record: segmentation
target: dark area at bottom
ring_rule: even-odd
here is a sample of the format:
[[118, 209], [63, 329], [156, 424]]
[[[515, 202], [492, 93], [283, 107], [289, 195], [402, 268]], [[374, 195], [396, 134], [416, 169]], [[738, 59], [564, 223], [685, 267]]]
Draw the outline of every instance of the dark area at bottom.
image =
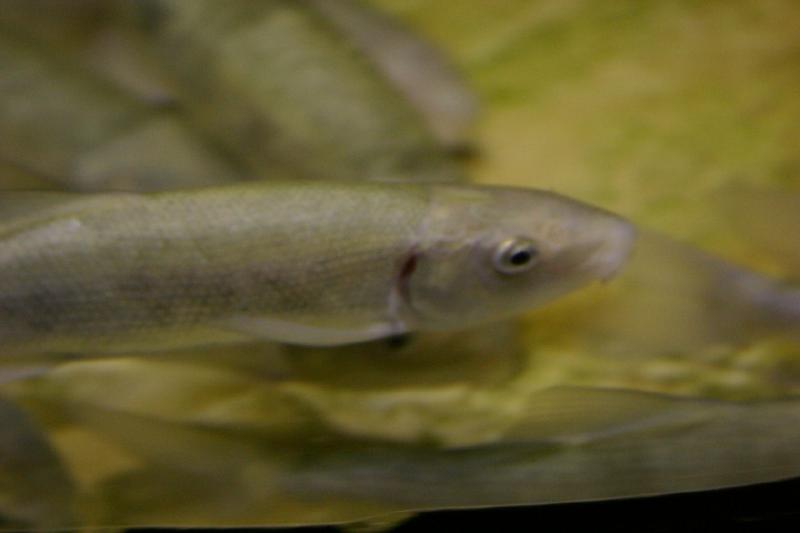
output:
[[[413, 517], [392, 530], [397, 533], [408, 533], [418, 531], [450, 531], [457, 527], [459, 531], [557, 531], [561, 533], [578, 532], [583, 533], [590, 527], [593, 532], [679, 533], [721, 531], [726, 533], [780, 531], [800, 531], [800, 477], [785, 481], [737, 488], [693, 493], [609, 501], [536, 506], [429, 512]], [[338, 531], [333, 527], [311, 527], [307, 528], [257, 528], [236, 530], [304, 533]], [[164, 529], [136, 530], [151, 533], [165, 533], [174, 530]], [[181, 532], [208, 532], [221, 530], [182, 529]]]

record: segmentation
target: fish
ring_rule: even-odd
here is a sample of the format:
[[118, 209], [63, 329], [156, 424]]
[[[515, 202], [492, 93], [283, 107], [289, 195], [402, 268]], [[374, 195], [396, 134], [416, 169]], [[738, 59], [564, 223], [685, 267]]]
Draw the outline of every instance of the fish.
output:
[[[702, 414], [693, 423], [665, 422], [646, 430], [631, 430], [614, 437], [577, 444], [567, 444], [549, 440], [495, 444], [447, 450], [433, 450], [423, 447], [364, 445], [326, 454], [320, 447], [308, 452], [314, 459], [305, 463], [300, 470], [284, 476], [285, 490], [310, 504], [335, 497], [349, 503], [352, 510], [369, 505], [386, 505], [383, 512], [432, 510], [519, 505], [536, 505], [585, 501], [597, 501], [715, 489], [791, 478], [799, 473], [790, 446], [798, 437], [796, 428], [786, 427], [797, 419], [797, 404], [788, 402], [747, 406], [718, 405], [704, 408], [702, 401], [688, 401], [685, 406], [696, 405]], [[719, 442], [736, 442], [741, 446], [719, 446]]]
[[155, 54], [174, 77], [176, 96], [194, 125], [246, 164], [253, 175], [267, 175], [280, 167], [308, 178], [351, 179], [355, 176], [377, 180], [408, 176], [435, 181], [462, 181], [464, 172], [436, 140], [412, 105], [370, 63], [325, 16], [300, 2], [280, 0], [193, 1], [151, 0], [139, 4], [146, 14], [142, 29], [152, 40]]
[[477, 98], [466, 85], [462, 75], [443, 55], [441, 51], [391, 17], [359, 0], [304, 0], [305, 4], [320, 13], [347, 37], [394, 86], [424, 118], [430, 130], [443, 146], [456, 152], [468, 150], [471, 144], [469, 136], [478, 108]]
[[717, 195], [709, 208], [729, 220], [731, 229], [753, 250], [779, 267], [770, 272], [727, 256], [707, 251], [649, 228], [639, 227], [637, 240], [623, 275], [618, 276], [614, 293], [596, 303], [598, 312], [592, 314], [583, 332], [594, 350], [604, 350], [603, 344], [612, 345], [611, 351], [655, 355], [667, 353], [690, 353], [711, 348], [735, 348], [770, 339], [800, 343], [800, 287], [797, 283], [800, 272], [800, 243], [796, 231], [800, 226], [800, 193], [766, 188], [728, 187]]
[[[485, 442], [446, 446], [423, 437], [412, 442], [395, 442], [336, 433], [311, 437], [303, 428], [283, 438], [267, 438], [251, 430], [252, 421], [237, 419], [230, 406], [239, 404], [240, 389], [230, 388], [227, 396], [209, 380], [213, 392], [181, 418], [166, 419], [151, 411], [106, 401], [117, 384], [94, 379], [96, 361], [79, 363], [58, 389], [23, 384], [13, 395], [33, 404], [36, 413], [59, 413], [59, 424], [113, 443], [134, 458], [129, 469], [101, 479], [93, 488], [103, 514], [91, 525], [184, 526], [200, 523], [211, 526], [292, 526], [346, 523], [399, 512], [509, 505], [532, 505], [625, 498], [705, 490], [792, 478], [800, 473], [800, 459], [795, 451], [800, 440], [800, 407], [796, 398], [768, 401], [732, 402], [595, 387], [562, 386], [527, 391], [512, 423]], [[182, 381], [198, 384], [192, 373], [173, 373], [161, 379], [176, 380], [174, 387], [156, 387], [149, 398], [138, 395], [137, 403], [167, 404]], [[198, 415], [217, 406], [232, 412], [227, 424], [219, 426]], [[115, 375], [134, 387], [147, 388], [147, 383], [131, 375], [131, 366]], [[253, 387], [275, 391], [275, 384], [246, 377]], [[67, 443], [65, 453], [84, 454], [77, 443]], [[154, 363], [136, 359], [127, 364], [145, 368]], [[476, 413], [455, 411], [452, 416], [474, 419]], [[43, 379], [61, 381], [66, 377], [53, 374]], [[380, 402], [371, 402], [375, 411], [385, 409]], [[737, 446], [720, 446], [720, 442], [736, 442]]]
[[[306, 5], [268, 1], [256, 6], [247, 2], [216, 3], [124, 2], [83, 1], [72, 11], [56, 0], [36, 0], [31, 3], [15, 1], [0, 19], [0, 157], [63, 188], [81, 191], [150, 191], [207, 186], [262, 175], [351, 178], [413, 175], [438, 180], [463, 180], [463, 172], [435, 140], [416, 111], [325, 18]], [[218, 21], [198, 32], [182, 24], [193, 16]], [[262, 15], [238, 24], [235, 20], [250, 9]], [[214, 46], [208, 47], [209, 34], [214, 33]], [[64, 52], [56, 57], [51, 52], [55, 47]], [[325, 98], [317, 97], [324, 86]]]
[[0, 166], [11, 166], [52, 186], [78, 191], [119, 190], [142, 191], [209, 186], [241, 179], [237, 167], [202, 140], [168, 109], [148, 105], [75, 63], [53, 56], [48, 48], [25, 35], [24, 30], [6, 28], [0, 20]]
[[125, 193], [74, 194], [53, 192], [10, 192], [0, 195], [0, 341], [3, 354], [150, 351], [259, 339], [314, 346], [330, 346], [379, 339], [414, 331], [448, 331], [512, 317], [590, 283], [610, 279], [624, 264], [637, 234], [629, 222], [613, 214], [554, 193], [539, 190], [473, 185], [356, 181], [295, 180], [254, 182], [214, 188], [145, 194]]
[[78, 67], [104, 83], [113, 85], [144, 103], [160, 105], [169, 105], [174, 103], [168, 77], [149, 53], [146, 43], [141, 42], [141, 36], [132, 29], [135, 25], [131, 21], [134, 2], [123, 0], [79, 0], [68, 2], [61, 0], [4, 0], [4, 10], [0, 13], [0, 26], [4, 34], [16, 33], [23, 34], [28, 41], [35, 43], [48, 51], [57, 50], [58, 63], [62, 66]]

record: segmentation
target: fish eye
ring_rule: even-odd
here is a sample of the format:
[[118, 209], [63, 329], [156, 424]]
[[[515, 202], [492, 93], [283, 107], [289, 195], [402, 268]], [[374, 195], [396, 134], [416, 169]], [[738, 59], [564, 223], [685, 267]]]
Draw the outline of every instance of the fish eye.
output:
[[539, 252], [534, 242], [529, 239], [521, 237], [516, 237], [502, 241], [498, 246], [493, 257], [493, 265], [496, 270], [503, 274], [516, 274], [530, 270], [537, 263]]

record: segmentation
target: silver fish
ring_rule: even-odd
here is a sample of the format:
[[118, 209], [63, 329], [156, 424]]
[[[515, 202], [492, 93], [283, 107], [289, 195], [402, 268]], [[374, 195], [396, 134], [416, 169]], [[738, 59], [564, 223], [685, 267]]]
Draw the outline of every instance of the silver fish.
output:
[[451, 330], [509, 317], [594, 281], [611, 277], [624, 264], [636, 234], [629, 223], [614, 215], [549, 192], [501, 187], [368, 182], [278, 181], [190, 191], [140, 194], [5, 193], [0, 199], [0, 342], [4, 353], [56, 351], [62, 352], [145, 351], [260, 338], [307, 345], [335, 345], [371, 340], [417, 330]]

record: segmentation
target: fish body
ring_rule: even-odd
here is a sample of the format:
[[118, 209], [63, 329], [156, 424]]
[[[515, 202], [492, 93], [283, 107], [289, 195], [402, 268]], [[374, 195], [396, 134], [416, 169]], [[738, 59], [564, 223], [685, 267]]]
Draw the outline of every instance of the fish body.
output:
[[448, 148], [456, 150], [470, 147], [469, 133], [478, 108], [476, 97], [467, 87], [463, 78], [438, 49], [405, 27], [393, 18], [359, 0], [304, 0], [306, 4], [321, 14], [358, 48], [410, 103], [419, 112], [438, 141]]
[[[0, 161], [66, 189], [85, 191], [110, 190], [132, 190], [151, 191], [172, 188], [200, 187], [234, 181], [241, 178], [225, 158], [215, 156], [215, 150], [189, 130], [173, 112], [146, 105], [113, 85], [98, 78], [78, 64], [54, 57], [46, 46], [26, 37], [24, 29], [8, 30], [0, 19]], [[0, 180], [0, 187], [9, 188], [5, 174]]]
[[[61, 187], [82, 191], [149, 191], [201, 187], [241, 180], [250, 175], [265, 175], [394, 178], [410, 175], [433, 180], [461, 180], [464, 174], [435, 140], [420, 115], [343, 35], [308, 5], [280, 0], [217, 2], [80, 2], [72, 12], [59, 1], [39, 0], [29, 3], [15, 1], [0, 18], [0, 158]], [[415, 77], [436, 80], [442, 76], [419, 74]], [[205, 132], [199, 136], [186, 122]], [[57, 56], [50, 52], [56, 47], [65, 52]]]
[[176, 95], [195, 124], [256, 174], [272, 173], [276, 168], [287, 169], [306, 177], [347, 179], [357, 176], [380, 179], [410, 176], [433, 181], [462, 180], [462, 172], [435, 140], [423, 119], [403, 97], [343, 35], [335, 25], [303, 2], [276, 0], [193, 1], [153, 0], [141, 4], [149, 11], [149, 28], [157, 55], [176, 80]]
[[[72, 363], [36, 382], [16, 386], [13, 396], [30, 405], [38, 416], [94, 440], [114, 443], [118, 453], [139, 459], [93, 485], [103, 512], [95, 525], [185, 527], [202, 523], [207, 526], [294, 526], [350, 522], [393, 512], [510, 505], [532, 505], [635, 497], [714, 489], [790, 478], [800, 471], [797, 446], [800, 441], [800, 407], [795, 400], [736, 403], [590, 387], [559, 387], [537, 391], [527, 387], [512, 421], [486, 441], [438, 447], [424, 431], [418, 440], [399, 442], [330, 431], [329, 421], [316, 405], [299, 402], [286, 386], [247, 372], [231, 385], [229, 372], [175, 368], [142, 357], [114, 363], [84, 361]], [[483, 418], [468, 407], [488, 400], [479, 392], [453, 401], [452, 412], [443, 418], [433, 398], [443, 398], [429, 389], [406, 389], [406, 402], [431, 406], [429, 424], [439, 427], [453, 418], [491, 424], [509, 413], [501, 399], [493, 399]], [[380, 393], [363, 395], [361, 403], [379, 412], [386, 426], [399, 423]], [[87, 440], [64, 442], [66, 453], [84, 456]], [[335, 388], [318, 390], [335, 406], [342, 390]], [[285, 423], [286, 407], [312, 416], [292, 416], [293, 427]], [[188, 391], [194, 400], [176, 403], [175, 391]], [[222, 423], [209, 420], [208, 414], [227, 413]], [[252, 401], [264, 405], [253, 418]], [[720, 442], [736, 442], [737, 446], [721, 446]]]
[[514, 315], [591, 281], [611, 276], [624, 262], [634, 237], [630, 224], [616, 216], [551, 193], [531, 190], [476, 186], [358, 182], [293, 181], [248, 184], [191, 191], [145, 194], [7, 193], [0, 198], [0, 343], [7, 353], [146, 351], [260, 338], [307, 345], [335, 345], [386, 337], [410, 331], [458, 329]]
[[[713, 347], [743, 346], [767, 338], [779, 338], [795, 342], [800, 340], [800, 290], [795, 282], [798, 243], [794, 228], [800, 227], [800, 195], [790, 192], [748, 191], [749, 199], [739, 198], [740, 216], [733, 227], [753, 242], [751, 249], [762, 248], [773, 256], [777, 264], [785, 263], [786, 275], [769, 275], [654, 231], [639, 228], [636, 245], [612, 298], [601, 304], [603, 312], [594, 314], [588, 329], [593, 349], [602, 350], [605, 343], [612, 350], [641, 354], [690, 353]], [[743, 211], [751, 216], [742, 217]]]

